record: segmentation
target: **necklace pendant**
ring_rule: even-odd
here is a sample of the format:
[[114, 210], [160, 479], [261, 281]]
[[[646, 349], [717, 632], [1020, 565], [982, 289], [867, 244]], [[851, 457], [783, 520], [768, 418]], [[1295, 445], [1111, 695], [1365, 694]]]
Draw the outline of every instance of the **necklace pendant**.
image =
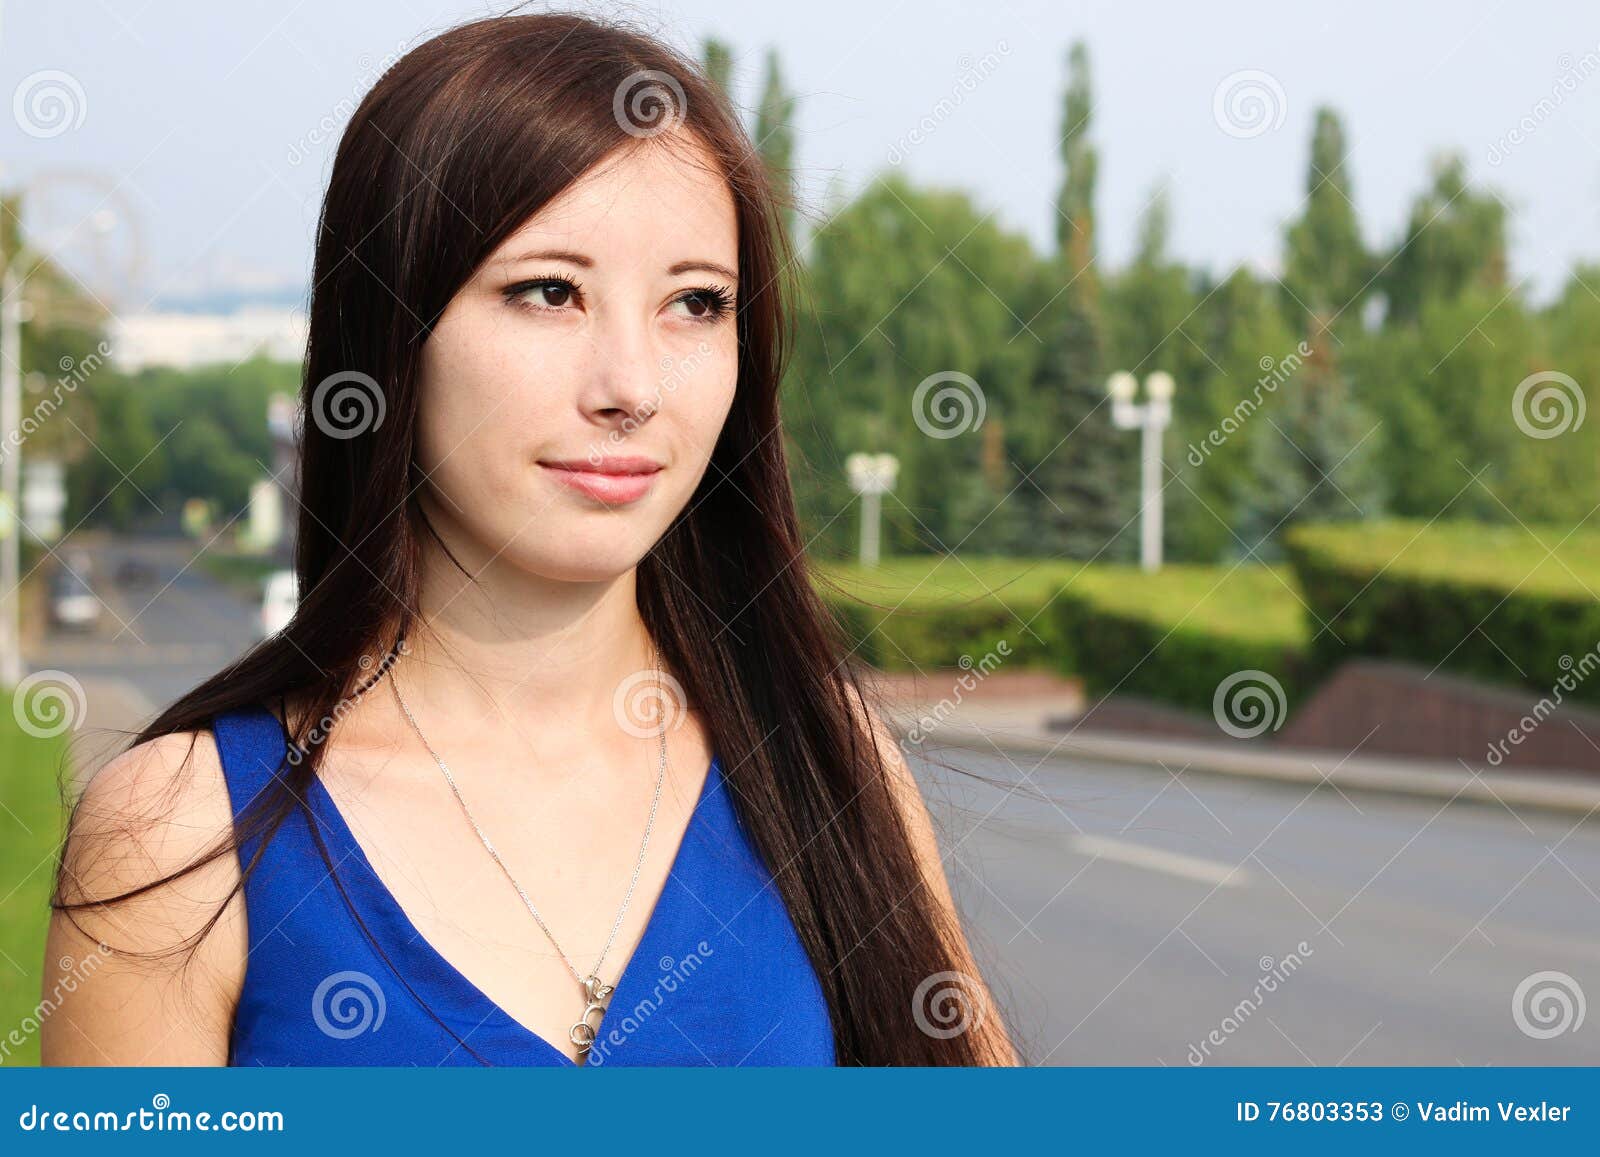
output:
[[[614, 990], [614, 986], [601, 983], [597, 976], [591, 974], [582, 981], [587, 1005], [581, 1017], [569, 1030], [569, 1038], [579, 1051], [578, 1062], [583, 1062], [596, 1039], [600, 1022], [604, 1016], [608, 999]], [[598, 1012], [600, 1017], [591, 1022], [591, 1017]]]

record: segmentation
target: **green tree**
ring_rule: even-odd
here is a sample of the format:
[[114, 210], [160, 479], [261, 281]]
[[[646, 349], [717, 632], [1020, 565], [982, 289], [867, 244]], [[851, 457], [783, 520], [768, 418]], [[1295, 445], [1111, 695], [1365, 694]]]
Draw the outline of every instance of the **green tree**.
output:
[[1163, 185], [1154, 192], [1141, 215], [1135, 252], [1130, 265], [1105, 280], [1105, 314], [1109, 362], [1113, 367], [1142, 373], [1161, 368], [1178, 376], [1180, 384], [1193, 380], [1192, 370], [1205, 365], [1205, 355], [1183, 328], [1198, 304], [1191, 271], [1169, 254], [1170, 208], [1167, 188]]
[[1241, 496], [1240, 534], [1250, 552], [1263, 560], [1277, 556], [1279, 536], [1298, 523], [1374, 519], [1383, 513], [1384, 483], [1378, 472], [1381, 424], [1357, 403], [1339, 366], [1331, 334], [1311, 339], [1310, 354], [1293, 378], [1278, 388], [1276, 404], [1263, 410], [1251, 424], [1251, 473]]
[[1425, 303], [1451, 300], [1472, 287], [1503, 291], [1506, 277], [1506, 208], [1498, 197], [1471, 189], [1460, 154], [1448, 154], [1433, 161], [1431, 184], [1413, 203], [1406, 229], [1387, 261], [1379, 283], [1387, 302], [1385, 324], [1409, 324], [1417, 322]]
[[731, 101], [733, 93], [732, 80], [732, 52], [727, 43], [719, 38], [710, 37], [705, 40], [702, 55], [702, 61], [704, 70], [709, 79], [718, 86]]
[[1060, 150], [1064, 173], [1057, 199], [1057, 246], [1072, 274], [1093, 276], [1092, 264], [1095, 257], [1094, 197], [1098, 168], [1098, 154], [1089, 136], [1093, 107], [1090, 67], [1087, 46], [1079, 40], [1069, 48], [1067, 63], [1067, 83], [1063, 95]]
[[1060, 152], [1065, 169], [1057, 204], [1056, 296], [1039, 319], [1043, 340], [1033, 391], [1041, 424], [1054, 441], [1031, 473], [1040, 493], [1036, 503], [1040, 547], [1047, 552], [1082, 559], [1117, 557], [1119, 531], [1126, 525], [1132, 505], [1128, 496], [1137, 485], [1125, 436], [1114, 429], [1105, 389], [1106, 363], [1099, 277], [1095, 265], [1096, 250], [1094, 200], [1098, 157], [1090, 136], [1093, 106], [1087, 48], [1079, 41], [1069, 49]]
[[1361, 302], [1374, 268], [1363, 241], [1351, 190], [1346, 133], [1337, 112], [1324, 106], [1316, 112], [1301, 215], [1288, 227], [1283, 282], [1290, 316], [1299, 320], [1298, 328], [1316, 332], [1345, 318], [1359, 323]]
[[794, 236], [795, 219], [793, 97], [784, 82], [777, 50], [769, 50], [766, 59], [764, 81], [756, 116], [756, 145], [773, 188], [779, 197], [782, 221], [786, 234]]
[[151, 418], [146, 398], [128, 379], [106, 373], [86, 383], [79, 392], [90, 404], [87, 412], [80, 408], [72, 426], [84, 448], [67, 470], [68, 527], [83, 522], [125, 529], [161, 518], [165, 511], [160, 501], [167, 479], [167, 460], [159, 451], [160, 434]]
[[1539, 320], [1514, 293], [1471, 287], [1456, 295], [1425, 297], [1414, 323], [1389, 327], [1351, 346], [1349, 364], [1365, 406], [1384, 422], [1383, 460], [1393, 513], [1407, 517], [1511, 520], [1503, 501], [1525, 520], [1548, 508], [1552, 498], [1573, 492], [1555, 467], [1566, 446], [1526, 437], [1514, 422], [1513, 399], [1518, 383], [1534, 371], [1560, 367], [1542, 356]]
[[1240, 537], [1240, 507], [1255, 469], [1254, 439], [1262, 431], [1282, 389], [1300, 372], [1303, 360], [1294, 334], [1284, 319], [1272, 287], [1240, 266], [1217, 286], [1205, 288], [1199, 306], [1183, 324], [1188, 347], [1205, 350], [1204, 365], [1179, 378], [1172, 435], [1168, 441], [1166, 501], [1169, 556], [1176, 560], [1215, 562], [1247, 552], [1249, 544]]
[[[1550, 412], [1555, 421], [1536, 424], [1542, 433], [1561, 426], [1562, 432], [1546, 439], [1523, 436], [1519, 449], [1519, 479], [1509, 500], [1525, 508], [1536, 507], [1533, 518], [1570, 525], [1587, 519], [1600, 495], [1600, 384], [1600, 278], [1600, 264], [1579, 264], [1546, 314], [1536, 319], [1549, 351], [1531, 371], [1554, 370], [1564, 373], [1576, 384], [1569, 421], [1557, 411]], [[1548, 471], [1549, 482], [1541, 487], [1540, 471]]]
[[[897, 487], [884, 503], [886, 554], [992, 545], [980, 485], [989, 485], [1003, 495], [1022, 482], [1012, 463], [1023, 460], [1043, 440], [1027, 391], [1039, 345], [1018, 305], [1036, 292], [1037, 257], [1025, 238], [1003, 231], [963, 193], [916, 189], [899, 173], [881, 177], [827, 221], [812, 241], [797, 329], [794, 365], [785, 385], [783, 410], [796, 490], [814, 551], [839, 557], [854, 552], [856, 539], [856, 501], [845, 480], [844, 459], [852, 452], [892, 452], [902, 461]], [[984, 446], [994, 422], [1001, 422], [1000, 468], [986, 480]], [[932, 382], [918, 400], [918, 386], [937, 374], [970, 376], [976, 389], [954, 379]]]

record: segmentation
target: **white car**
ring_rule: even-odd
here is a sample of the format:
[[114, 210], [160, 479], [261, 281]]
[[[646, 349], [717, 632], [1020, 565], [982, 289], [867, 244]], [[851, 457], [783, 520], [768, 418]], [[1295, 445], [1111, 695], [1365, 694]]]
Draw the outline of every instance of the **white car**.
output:
[[53, 576], [50, 591], [50, 612], [52, 620], [58, 627], [77, 630], [91, 629], [100, 621], [101, 603], [81, 570], [63, 569]]
[[268, 638], [282, 630], [292, 618], [297, 605], [297, 585], [295, 573], [289, 570], [279, 570], [270, 574], [264, 582], [262, 604], [260, 610], [260, 630], [262, 638]]

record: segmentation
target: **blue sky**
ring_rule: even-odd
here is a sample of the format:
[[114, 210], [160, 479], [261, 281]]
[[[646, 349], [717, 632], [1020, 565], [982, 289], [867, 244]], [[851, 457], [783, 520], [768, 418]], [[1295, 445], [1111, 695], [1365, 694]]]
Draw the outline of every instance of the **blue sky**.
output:
[[[557, 5], [629, 18], [694, 51], [708, 33], [723, 37], [737, 52], [741, 103], [753, 104], [764, 51], [777, 46], [798, 106], [801, 190], [816, 213], [893, 162], [919, 182], [965, 189], [1002, 224], [1049, 245], [1059, 168], [1055, 148], [1066, 47], [1077, 36], [1089, 42], [1095, 73], [1101, 255], [1114, 266], [1128, 255], [1138, 213], [1159, 181], [1170, 183], [1176, 252], [1221, 274], [1239, 262], [1275, 269], [1283, 221], [1300, 202], [1312, 110], [1327, 101], [1343, 112], [1353, 145], [1351, 180], [1371, 244], [1393, 240], [1439, 149], [1461, 149], [1476, 183], [1495, 190], [1515, 211], [1511, 269], [1537, 301], [1556, 291], [1574, 260], [1600, 260], [1600, 8], [1582, 3], [1103, 4], [807, 2], [804, 6], [708, 3]], [[341, 123], [381, 61], [456, 23], [506, 6], [397, 0], [242, 3], [76, 1], [73, 5], [11, 2], [0, 13], [0, 80], [13, 97], [13, 116], [0, 121], [0, 181], [48, 179], [61, 215], [103, 199], [138, 219], [139, 278], [118, 309], [208, 289], [305, 283], [317, 206], [336, 139], [321, 126]], [[44, 85], [67, 92], [68, 126], [26, 132], [16, 110], [17, 93]], [[1223, 82], [1263, 95], [1268, 120], [1254, 125], [1217, 111]]]

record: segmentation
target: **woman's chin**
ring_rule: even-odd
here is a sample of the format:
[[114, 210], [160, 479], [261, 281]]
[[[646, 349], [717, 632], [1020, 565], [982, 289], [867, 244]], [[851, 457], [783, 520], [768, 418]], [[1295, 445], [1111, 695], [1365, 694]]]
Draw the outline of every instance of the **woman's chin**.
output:
[[525, 534], [501, 556], [527, 572], [555, 581], [584, 582], [604, 582], [613, 580], [637, 566], [658, 539], [662, 530], [653, 520], [610, 517], [560, 520], [557, 524], [542, 526], [534, 537], [532, 533]]

